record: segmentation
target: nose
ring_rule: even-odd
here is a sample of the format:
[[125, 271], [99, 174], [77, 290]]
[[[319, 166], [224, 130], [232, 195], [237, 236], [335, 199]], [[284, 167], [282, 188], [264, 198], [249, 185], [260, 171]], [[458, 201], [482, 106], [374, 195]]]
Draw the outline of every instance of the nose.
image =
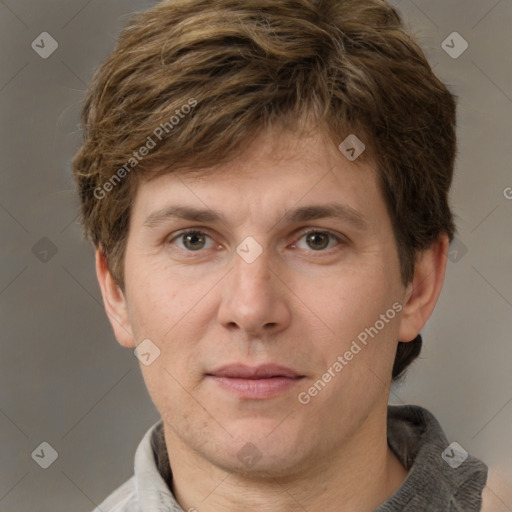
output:
[[290, 325], [292, 315], [289, 300], [290, 290], [282, 283], [284, 275], [279, 275], [276, 263], [270, 268], [271, 263], [268, 249], [264, 251], [256, 260], [249, 263], [237, 254], [234, 255], [234, 266], [223, 281], [222, 300], [218, 312], [218, 321], [225, 328], [243, 335], [243, 339], [268, 337], [284, 330]]

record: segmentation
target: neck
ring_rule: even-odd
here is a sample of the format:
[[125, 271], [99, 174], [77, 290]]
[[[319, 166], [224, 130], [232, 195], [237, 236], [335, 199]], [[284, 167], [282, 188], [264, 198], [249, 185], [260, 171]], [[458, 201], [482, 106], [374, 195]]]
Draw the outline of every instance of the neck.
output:
[[338, 512], [343, 502], [343, 512], [372, 512], [401, 486], [407, 475], [407, 471], [389, 448], [386, 435], [387, 406], [368, 417], [353, 436], [322, 460], [304, 461], [299, 470], [285, 477], [266, 476], [254, 476], [226, 471], [190, 450], [164, 425], [165, 436], [172, 472], [172, 492], [184, 510], [207, 512], [237, 512], [241, 510], [257, 510], [263, 512], [295, 512], [298, 507], [309, 511]]

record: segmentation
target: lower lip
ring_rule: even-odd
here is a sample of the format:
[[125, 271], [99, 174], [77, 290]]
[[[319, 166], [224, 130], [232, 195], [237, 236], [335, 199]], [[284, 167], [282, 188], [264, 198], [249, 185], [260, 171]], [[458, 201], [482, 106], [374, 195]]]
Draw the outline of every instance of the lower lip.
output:
[[278, 377], [255, 379], [233, 378], [225, 377], [209, 376], [213, 379], [222, 387], [236, 393], [240, 398], [255, 399], [262, 399], [274, 397], [288, 390], [302, 380], [302, 377], [291, 378], [285, 377]]

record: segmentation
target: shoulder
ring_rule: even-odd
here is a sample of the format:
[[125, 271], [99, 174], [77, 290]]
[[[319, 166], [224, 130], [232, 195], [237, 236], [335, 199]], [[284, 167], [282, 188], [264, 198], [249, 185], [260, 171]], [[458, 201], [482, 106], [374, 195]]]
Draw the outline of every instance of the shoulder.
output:
[[425, 408], [413, 405], [405, 406], [389, 406], [388, 411], [388, 443], [408, 472], [407, 477], [395, 494], [377, 512], [387, 512], [393, 510], [443, 510], [480, 511], [482, 503], [482, 492], [486, 484], [488, 468], [481, 460], [469, 454], [457, 443], [450, 443], [436, 417]]
[[135, 478], [133, 475], [132, 477], [119, 487], [102, 502], [93, 512], [141, 512], [137, 497]]
[[144, 510], [152, 510], [154, 496], [157, 496], [159, 491], [168, 492], [168, 488], [162, 478], [158, 471], [155, 460], [155, 454], [153, 444], [158, 439], [157, 435], [162, 423], [160, 421], [155, 424], [145, 433], [136, 450], [134, 465], [134, 475], [108, 496], [93, 512], [141, 512]]

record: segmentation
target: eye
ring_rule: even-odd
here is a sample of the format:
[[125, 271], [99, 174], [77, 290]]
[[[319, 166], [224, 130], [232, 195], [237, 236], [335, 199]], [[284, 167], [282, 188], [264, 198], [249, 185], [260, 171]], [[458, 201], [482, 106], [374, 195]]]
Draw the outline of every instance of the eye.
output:
[[[339, 244], [341, 241], [341, 239], [330, 232], [317, 230], [310, 230], [302, 235], [299, 240], [305, 239], [307, 246], [315, 251], [322, 251], [327, 248], [333, 248], [329, 247], [330, 241], [334, 240], [336, 242], [334, 246]], [[298, 245], [298, 243], [294, 245]]]
[[[211, 249], [214, 243], [210, 236], [202, 231], [196, 230], [189, 230], [180, 233], [168, 242], [174, 244], [180, 249], [187, 252], [198, 252], [205, 249]], [[318, 252], [334, 247], [342, 242], [340, 238], [327, 231], [315, 230], [311, 230], [303, 233], [298, 242], [294, 243], [293, 247], [305, 249], [298, 244], [304, 239], [309, 249]]]
[[207, 243], [207, 239], [210, 239], [210, 242], [213, 243], [208, 235], [201, 231], [195, 230], [189, 230], [181, 233], [171, 240], [170, 243], [174, 243], [176, 241], [183, 241], [182, 246], [178, 245], [179, 248], [190, 252], [196, 252], [202, 249], [212, 247], [206, 247]]

